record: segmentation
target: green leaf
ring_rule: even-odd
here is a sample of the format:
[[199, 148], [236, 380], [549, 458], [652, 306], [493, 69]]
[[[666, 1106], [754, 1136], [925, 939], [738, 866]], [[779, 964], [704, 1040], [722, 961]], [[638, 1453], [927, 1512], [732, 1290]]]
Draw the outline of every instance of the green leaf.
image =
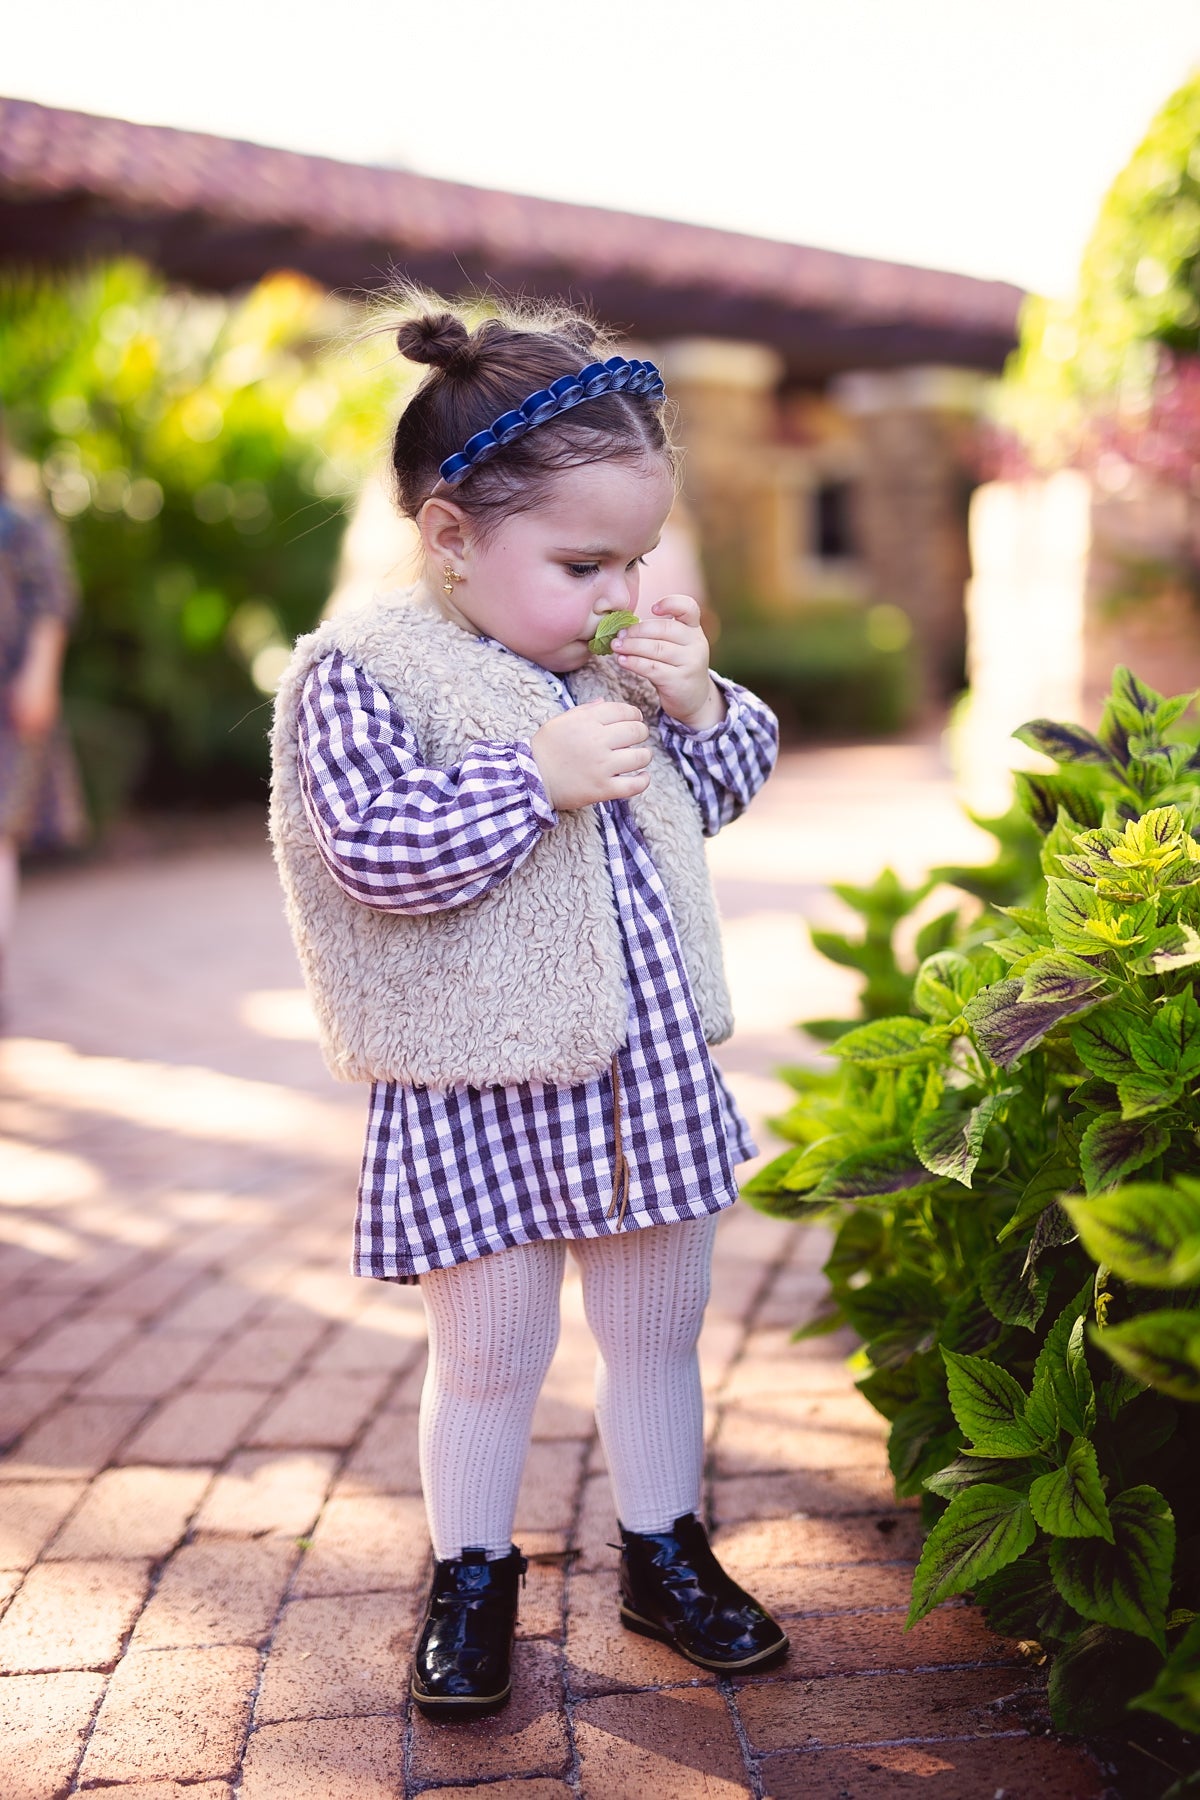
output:
[[1103, 947], [1090, 928], [1102, 918], [1103, 903], [1091, 885], [1075, 880], [1051, 877], [1047, 882], [1046, 909], [1048, 927], [1058, 949], [1085, 956], [1097, 954]]
[[1065, 1538], [1100, 1537], [1112, 1542], [1113, 1531], [1101, 1483], [1095, 1449], [1086, 1437], [1073, 1438], [1062, 1467], [1035, 1480], [1030, 1489], [1030, 1506], [1037, 1523], [1052, 1536]]
[[1181, 1077], [1187, 1080], [1200, 1073], [1200, 1006], [1190, 985], [1183, 993], [1173, 997], [1158, 1006], [1151, 1027], [1129, 1031], [1130, 1053], [1140, 1069], [1147, 1073]]
[[1026, 1266], [1027, 1259], [1023, 1246], [1015, 1245], [992, 1253], [983, 1263], [980, 1273], [980, 1291], [985, 1303], [996, 1318], [1006, 1324], [1032, 1329], [1038, 1322], [1046, 1306], [1051, 1286], [1051, 1275]]
[[798, 1159], [805, 1154], [805, 1146], [792, 1146], [767, 1164], [742, 1186], [742, 1193], [747, 1196], [770, 1195], [781, 1187], [783, 1178]]
[[826, 1202], [852, 1202], [919, 1192], [929, 1186], [930, 1174], [913, 1152], [907, 1140], [898, 1138], [882, 1141], [871, 1148], [849, 1155], [823, 1177], [811, 1194], [812, 1199]]
[[1081, 1063], [1091, 1074], [1115, 1080], [1131, 1071], [1130, 1033], [1140, 1024], [1136, 1015], [1123, 1008], [1109, 1004], [1071, 1027], [1070, 1035], [1073, 1047]]
[[1083, 1347], [1084, 1322], [1091, 1305], [1093, 1286], [1091, 1278], [1079, 1294], [1059, 1315], [1051, 1328], [1035, 1363], [1033, 1386], [1026, 1414], [1030, 1427], [1039, 1441], [1051, 1441], [1062, 1431], [1071, 1437], [1087, 1435], [1095, 1421], [1095, 1394]]
[[959, 909], [954, 907], [936, 916], [918, 930], [914, 944], [914, 952], [919, 965], [934, 954], [950, 947], [957, 932], [959, 915]]
[[638, 615], [627, 610], [617, 610], [603, 615], [598, 626], [595, 634], [589, 643], [589, 649], [594, 655], [603, 656], [612, 654], [613, 640], [620, 631], [635, 626], [638, 622]]
[[[1145, 1637], [1166, 1654], [1165, 1621], [1171, 1586], [1176, 1534], [1172, 1511], [1159, 1491], [1144, 1484], [1119, 1493], [1108, 1510], [1112, 1533], [1107, 1543], [1094, 1541], [1057, 1542], [1050, 1547], [1051, 1571], [1060, 1593], [1082, 1617]], [[1031, 1492], [1031, 1508], [1038, 1516]]]
[[942, 1307], [937, 1290], [925, 1277], [912, 1270], [903, 1271], [878, 1277], [861, 1286], [843, 1289], [839, 1297], [847, 1318], [855, 1331], [867, 1341], [876, 1340], [890, 1333], [901, 1332], [912, 1334], [914, 1345], [931, 1330], [941, 1313]]
[[1194, 1402], [1200, 1401], [1200, 1314], [1166, 1309], [1138, 1315], [1119, 1324], [1092, 1331], [1092, 1339], [1119, 1365], [1147, 1385], [1176, 1398]]
[[913, 1003], [921, 1013], [932, 1019], [949, 1021], [958, 1017], [979, 986], [978, 972], [967, 957], [958, 952], [946, 949], [927, 957], [919, 967], [913, 989]]
[[1093, 734], [1080, 726], [1059, 723], [1046, 719], [1036, 719], [1019, 727], [1012, 735], [1026, 745], [1059, 762], [1111, 767], [1113, 762], [1111, 754]]
[[1034, 1550], [975, 1586], [973, 1601], [982, 1608], [989, 1629], [1005, 1636], [1039, 1642], [1045, 1646], [1070, 1634], [1072, 1627], [1078, 1628], [1078, 1620], [1064, 1604], [1050, 1576], [1048, 1554]]
[[1116, 1188], [1089, 1200], [1067, 1196], [1063, 1201], [1090, 1257], [1112, 1268], [1121, 1279], [1143, 1286], [1164, 1288], [1188, 1286], [1200, 1278], [1200, 1181], [1180, 1176], [1173, 1185], [1142, 1183]]
[[1011, 1488], [1027, 1489], [1031, 1482], [1046, 1467], [1036, 1459], [1009, 1459], [978, 1457], [964, 1452], [939, 1470], [925, 1477], [922, 1485], [929, 1491], [943, 1497], [949, 1498], [969, 1487], [985, 1481]]
[[851, 1276], [872, 1264], [882, 1251], [885, 1236], [883, 1222], [876, 1213], [861, 1210], [849, 1212], [839, 1225], [832, 1249], [823, 1267], [823, 1273], [834, 1287], [839, 1287]]
[[942, 1355], [946, 1365], [950, 1404], [956, 1420], [976, 1455], [1006, 1457], [1033, 1454], [1038, 1447], [1038, 1438], [1026, 1418], [1026, 1394], [1012, 1376], [1000, 1366], [980, 1357], [962, 1354], [943, 1348]]
[[1117, 665], [1113, 673], [1111, 697], [1114, 708], [1131, 721], [1127, 727], [1130, 731], [1143, 730], [1153, 723], [1164, 700], [1163, 696], [1143, 682], [1126, 665]]
[[1095, 993], [1107, 985], [1106, 973], [1079, 957], [1062, 951], [1041, 954], [1024, 970], [1021, 999], [1026, 1002], [1070, 1002]]
[[1023, 1191], [1015, 1211], [997, 1234], [997, 1242], [1002, 1243], [1037, 1218], [1066, 1192], [1078, 1185], [1078, 1170], [1076, 1164], [1063, 1153], [1056, 1151], [1036, 1172]]
[[920, 1492], [923, 1476], [929, 1469], [936, 1469], [957, 1446], [958, 1435], [948, 1416], [945, 1402], [941, 1399], [919, 1398], [897, 1413], [888, 1440], [888, 1459], [898, 1498], [905, 1498]]
[[1175, 1646], [1151, 1687], [1128, 1702], [1130, 1706], [1155, 1713], [1187, 1732], [1200, 1734], [1200, 1621], [1191, 1625], [1179, 1644]]
[[848, 1032], [831, 1047], [830, 1054], [842, 1060], [870, 1069], [885, 1069], [916, 1065], [930, 1060], [933, 1051], [924, 1041], [927, 1028], [923, 1020], [904, 1015], [871, 1021]]
[[1050, 1670], [1048, 1696], [1052, 1720], [1057, 1730], [1083, 1736], [1103, 1736], [1110, 1732], [1122, 1716], [1130, 1695], [1153, 1679], [1162, 1661], [1150, 1643], [1132, 1634], [1091, 1623], [1056, 1656]]
[[1008, 1069], [1057, 1025], [1097, 1004], [1095, 996], [1055, 1002], [1027, 1002], [1022, 999], [1022, 980], [1008, 977], [983, 989], [965, 1009], [965, 1016], [981, 1048], [998, 1066]]
[[1170, 1133], [1162, 1126], [1137, 1120], [1124, 1120], [1119, 1112], [1111, 1111], [1096, 1115], [1085, 1131], [1080, 1146], [1080, 1162], [1086, 1193], [1090, 1196], [1121, 1181], [1124, 1177], [1164, 1152], [1170, 1144]]
[[967, 1590], [1023, 1554], [1036, 1539], [1036, 1527], [1024, 1494], [992, 1483], [980, 1483], [956, 1495], [928, 1535], [913, 1579], [912, 1602], [906, 1623], [910, 1627], [942, 1601]]
[[1121, 1118], [1126, 1121], [1143, 1117], [1174, 1105], [1183, 1094], [1183, 1084], [1180, 1080], [1136, 1071], [1117, 1080], [1117, 1091], [1121, 1106]]
[[913, 1133], [913, 1147], [925, 1167], [934, 1173], [957, 1180], [969, 1188], [972, 1175], [981, 1155], [988, 1126], [998, 1114], [1002, 1115], [1015, 1090], [1008, 1089], [988, 1096], [973, 1108], [944, 1107], [918, 1118]]
[[803, 1147], [799, 1156], [782, 1177], [779, 1185], [789, 1192], [806, 1193], [815, 1188], [827, 1172], [836, 1167], [861, 1146], [861, 1134], [856, 1132], [828, 1133]]

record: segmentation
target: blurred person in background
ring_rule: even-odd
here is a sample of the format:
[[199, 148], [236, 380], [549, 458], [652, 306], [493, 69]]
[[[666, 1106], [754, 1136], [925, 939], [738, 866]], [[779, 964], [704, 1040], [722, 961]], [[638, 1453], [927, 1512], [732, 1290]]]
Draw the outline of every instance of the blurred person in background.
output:
[[0, 997], [15, 917], [20, 850], [67, 847], [83, 836], [83, 813], [74, 761], [60, 718], [62, 664], [70, 625], [77, 603], [77, 585], [58, 523], [42, 509], [12, 499], [9, 489], [9, 453], [3, 418], [0, 413]]

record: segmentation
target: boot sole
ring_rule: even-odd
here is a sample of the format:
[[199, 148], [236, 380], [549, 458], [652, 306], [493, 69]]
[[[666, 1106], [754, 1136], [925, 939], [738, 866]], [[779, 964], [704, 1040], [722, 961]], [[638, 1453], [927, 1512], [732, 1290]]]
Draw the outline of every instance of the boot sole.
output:
[[622, 1625], [628, 1630], [663, 1643], [695, 1665], [718, 1672], [738, 1672], [779, 1661], [786, 1655], [789, 1645], [788, 1637], [782, 1633], [777, 1643], [749, 1657], [738, 1660], [717, 1660], [705, 1658], [685, 1648], [663, 1627], [634, 1613], [622, 1603], [618, 1612]]
[[474, 1719], [487, 1716], [500, 1710], [507, 1704], [511, 1694], [511, 1683], [498, 1694], [476, 1697], [455, 1696], [443, 1698], [421, 1692], [414, 1682], [410, 1686], [410, 1695], [415, 1705], [428, 1717], [449, 1721]]

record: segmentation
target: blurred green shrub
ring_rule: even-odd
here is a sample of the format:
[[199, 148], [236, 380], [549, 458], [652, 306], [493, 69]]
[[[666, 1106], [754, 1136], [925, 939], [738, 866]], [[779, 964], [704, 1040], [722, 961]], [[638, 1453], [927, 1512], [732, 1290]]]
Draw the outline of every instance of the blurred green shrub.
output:
[[749, 686], [774, 708], [788, 737], [887, 736], [904, 728], [913, 714], [914, 686], [908, 646], [911, 633], [907, 617], [900, 609], [886, 604], [864, 608], [845, 602], [807, 605], [790, 617], [756, 616], [752, 607], [741, 607], [721, 632], [714, 649], [714, 662], [720, 673]]
[[274, 274], [242, 297], [226, 299], [171, 291], [144, 266], [128, 260], [59, 279], [8, 274], [0, 278], [0, 388], [15, 449], [36, 462], [52, 505], [67, 527], [85, 598], [66, 671], [66, 710], [77, 741], [92, 810], [102, 823], [134, 796], [149, 803], [207, 802], [261, 794], [266, 773], [269, 698], [293, 636], [312, 625], [330, 591], [348, 497], [382, 434], [394, 378], [377, 351], [333, 359], [325, 354], [351, 322], [350, 310], [298, 275]]
[[1035, 465], [1048, 467], [1087, 457], [1094, 419], [1124, 414], [1135, 420], [1152, 404], [1159, 380], [1200, 351], [1200, 79], [1197, 72], [1167, 100], [1104, 199], [1082, 261], [1077, 292], [1067, 300], [1030, 296], [1023, 311], [1020, 344], [1009, 364], [999, 394], [1000, 423], [1015, 434]]

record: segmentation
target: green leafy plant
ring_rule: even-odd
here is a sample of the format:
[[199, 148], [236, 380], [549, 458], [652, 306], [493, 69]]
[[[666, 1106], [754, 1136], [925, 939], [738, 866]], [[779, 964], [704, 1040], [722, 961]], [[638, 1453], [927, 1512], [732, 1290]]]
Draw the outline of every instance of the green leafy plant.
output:
[[618, 610], [604, 615], [593, 637], [589, 643], [589, 650], [596, 656], [612, 655], [613, 641], [620, 631], [632, 627], [638, 623], [637, 615], [627, 610]]
[[[1011, 829], [993, 868], [973, 884], [988, 901], [974, 917], [942, 914], [906, 989], [878, 948], [911, 898], [885, 873], [861, 944], [814, 935], [816, 946], [865, 972], [867, 1018], [831, 1036], [832, 1070], [787, 1072], [798, 1097], [775, 1127], [792, 1144], [746, 1186], [749, 1199], [776, 1215], [826, 1217], [834, 1226], [829, 1302], [810, 1331], [848, 1322], [863, 1339], [861, 1390], [890, 1422], [889, 1460], [899, 1496], [920, 1496], [930, 1529], [914, 1579], [910, 1624], [948, 1597], [972, 1592], [995, 1627], [1041, 1645], [1051, 1659], [1050, 1706], [1060, 1728], [1088, 1731], [1127, 1702], [1195, 1732], [1200, 1723], [1200, 1213], [1200, 841], [1200, 749], [1182, 725], [1191, 696], [1165, 699], [1120, 668], [1096, 733], [1039, 719], [1016, 734], [1058, 766], [1019, 778], [1019, 800], [1040, 845], [1033, 863]], [[892, 992], [905, 1008], [880, 1016], [879, 999]]]
[[66, 705], [95, 813], [112, 813], [133, 793], [156, 803], [262, 794], [266, 772], [268, 699], [293, 637], [311, 626], [329, 596], [348, 500], [382, 432], [394, 382], [377, 350], [333, 358], [325, 353], [352, 321], [349, 309], [300, 276], [277, 274], [231, 300], [173, 291], [141, 264], [122, 261], [59, 277], [7, 272], [0, 282], [0, 391], [14, 448], [35, 468], [50, 503], [66, 525], [84, 599], [66, 670]]

